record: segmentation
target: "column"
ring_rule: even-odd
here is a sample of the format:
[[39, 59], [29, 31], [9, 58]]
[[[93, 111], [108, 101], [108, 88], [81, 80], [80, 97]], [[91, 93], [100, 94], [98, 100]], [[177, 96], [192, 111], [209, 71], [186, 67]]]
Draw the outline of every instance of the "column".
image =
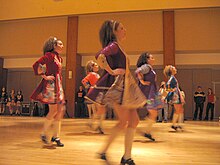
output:
[[174, 18], [174, 11], [163, 11], [163, 50], [164, 54], [163, 56], [164, 62], [164, 66], [169, 65], [175, 65], [175, 35]]
[[68, 17], [67, 36], [67, 41], [66, 60], [66, 70], [65, 83], [66, 81], [65, 87], [66, 85], [65, 92], [65, 97], [67, 101], [67, 111], [70, 117], [73, 117], [74, 115], [75, 105], [76, 81], [77, 59], [76, 61], [77, 55], [78, 29], [78, 17], [76, 16], [70, 16], [72, 17]]

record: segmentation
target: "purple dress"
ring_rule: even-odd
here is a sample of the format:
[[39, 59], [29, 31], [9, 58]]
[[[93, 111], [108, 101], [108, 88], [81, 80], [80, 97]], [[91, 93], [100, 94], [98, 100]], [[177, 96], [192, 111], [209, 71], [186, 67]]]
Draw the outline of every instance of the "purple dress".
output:
[[148, 64], [145, 64], [138, 68], [137, 68], [135, 72], [136, 74], [141, 73], [143, 76], [143, 80], [146, 81], [150, 82], [150, 84], [148, 85], [143, 85], [139, 80], [138, 84], [141, 90], [148, 100], [147, 108], [150, 109], [157, 109], [157, 108], [161, 103], [160, 98], [159, 100], [158, 95], [156, 83], [156, 74], [152, 67]]
[[[102, 104], [106, 104], [105, 97], [105, 96], [108, 91], [108, 89], [100, 89], [104, 87], [108, 87], [110, 88], [115, 81], [116, 76], [114, 76], [110, 74], [106, 71], [104, 69], [104, 72], [99, 79], [96, 84], [96, 87], [98, 88], [91, 88], [88, 93], [86, 97], [89, 100], [96, 103]], [[100, 54], [104, 54], [109, 65], [112, 70], [119, 68], [126, 69], [126, 57], [125, 55], [119, 47], [117, 43], [115, 42], [113, 42], [111, 43], [100, 51], [96, 56], [96, 60]], [[117, 100], [116, 102], [120, 104], [122, 101], [123, 91], [120, 91], [117, 95]], [[119, 81], [123, 82], [123, 75], [120, 75], [119, 77]], [[121, 87], [123, 88], [123, 83]]]

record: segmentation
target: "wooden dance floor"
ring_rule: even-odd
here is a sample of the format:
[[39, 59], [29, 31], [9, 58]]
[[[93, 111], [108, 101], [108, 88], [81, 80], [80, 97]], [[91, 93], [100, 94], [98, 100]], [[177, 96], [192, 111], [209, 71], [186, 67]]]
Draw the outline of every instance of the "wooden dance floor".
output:
[[[39, 137], [43, 123], [44, 118], [32, 117], [12, 117], [0, 116], [0, 139], [1, 143], [0, 150], [0, 165], [104, 165], [105, 162], [97, 158], [97, 153], [108, 135], [112, 126], [116, 123], [116, 121], [108, 120], [104, 121], [104, 130], [107, 135], [102, 135], [90, 130], [86, 124], [89, 119], [64, 119], [63, 122], [61, 134], [62, 142], [66, 145], [62, 148], [54, 147], [48, 148], [43, 146]], [[171, 123], [155, 123], [153, 131], [153, 135], [156, 139], [156, 141], [152, 142], [141, 136], [141, 131], [145, 130], [146, 121], [141, 121], [138, 127], [134, 140], [132, 155], [137, 165], [220, 165], [220, 122], [190, 121], [186, 121], [184, 124], [184, 132], [173, 132], [170, 128]], [[111, 165], [119, 165], [120, 160], [124, 150], [123, 141], [123, 134], [120, 135], [111, 146], [108, 153], [108, 157]]]

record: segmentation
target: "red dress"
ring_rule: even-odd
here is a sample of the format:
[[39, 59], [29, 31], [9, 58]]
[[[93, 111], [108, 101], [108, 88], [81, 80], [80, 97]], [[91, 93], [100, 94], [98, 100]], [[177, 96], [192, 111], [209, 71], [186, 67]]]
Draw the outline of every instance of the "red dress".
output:
[[84, 86], [90, 89], [91, 85], [93, 87], [96, 83], [100, 77], [98, 73], [94, 72], [89, 72], [86, 77], [81, 80], [83, 81], [81, 81]]
[[46, 54], [33, 64], [33, 68], [36, 76], [37, 75], [42, 75], [41, 73], [39, 74], [38, 72], [38, 68], [41, 67], [43, 66], [41, 65], [46, 65], [46, 70], [45, 75], [48, 76], [53, 76], [56, 78], [53, 81], [49, 80], [42, 79], [40, 83], [31, 96], [31, 99], [47, 104], [61, 104], [65, 102], [63, 89], [62, 86], [62, 74], [61, 76], [62, 67], [61, 62], [62, 64], [62, 59], [57, 52], [47, 52]]

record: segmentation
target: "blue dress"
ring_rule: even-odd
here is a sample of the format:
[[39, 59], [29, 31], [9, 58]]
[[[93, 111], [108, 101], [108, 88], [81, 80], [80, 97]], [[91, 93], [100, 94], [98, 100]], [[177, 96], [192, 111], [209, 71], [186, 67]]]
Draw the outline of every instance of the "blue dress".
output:
[[181, 104], [181, 99], [179, 87], [177, 79], [172, 75], [169, 79], [166, 85], [166, 88], [169, 90], [171, 90], [168, 94], [166, 98], [168, 103], [175, 104]]

